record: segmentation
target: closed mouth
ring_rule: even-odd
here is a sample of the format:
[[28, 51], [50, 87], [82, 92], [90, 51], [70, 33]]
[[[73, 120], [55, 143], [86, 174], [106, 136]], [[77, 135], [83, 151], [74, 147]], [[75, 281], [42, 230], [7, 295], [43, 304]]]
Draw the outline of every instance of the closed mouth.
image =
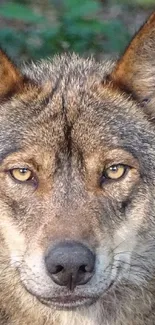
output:
[[57, 297], [52, 297], [48, 298], [39, 296], [35, 294], [30, 290], [29, 290], [24, 286], [26, 290], [27, 291], [32, 295], [36, 297], [41, 303], [49, 307], [54, 307], [58, 309], [72, 309], [77, 308], [77, 307], [86, 305], [88, 306], [94, 303], [95, 303], [98, 298], [96, 295], [95, 297], [89, 296], [80, 296], [72, 294], [68, 295], [61, 295]]
[[[61, 295], [57, 297], [43, 297], [36, 295], [35, 295], [38, 300], [43, 304], [49, 307], [50, 308], [54, 307], [54, 308], [62, 310], [63, 309], [72, 310], [78, 308], [76, 307], [89, 306], [95, 303], [99, 298], [100, 297], [96, 295], [94, 296], [81, 296], [72, 294], [68, 295], [70, 294], [66, 295]], [[113, 285], [115, 281], [112, 281], [105, 291], [105, 293], [110, 290]], [[26, 290], [32, 295], [34, 295], [34, 293], [33, 293], [25, 287]]]
[[42, 303], [48, 306], [48, 307], [53, 306], [59, 309], [72, 309], [85, 305], [90, 305], [94, 303], [97, 299], [96, 297], [78, 296], [73, 296], [69, 295], [71, 296], [66, 296], [51, 298], [52, 299], [38, 297], [38, 300]]
[[[38, 297], [38, 300], [42, 303], [48, 306], [48, 307], [52, 307], [53, 306], [58, 309], [73, 309], [82, 306], [88, 306], [94, 303], [98, 300], [99, 297], [95, 296], [94, 297], [90, 296], [83, 296], [69, 295], [65, 295], [67, 296], [62, 296], [50, 298], [46, 298]], [[112, 281], [108, 287], [106, 291], [106, 292], [110, 290], [114, 283], [114, 281]]]

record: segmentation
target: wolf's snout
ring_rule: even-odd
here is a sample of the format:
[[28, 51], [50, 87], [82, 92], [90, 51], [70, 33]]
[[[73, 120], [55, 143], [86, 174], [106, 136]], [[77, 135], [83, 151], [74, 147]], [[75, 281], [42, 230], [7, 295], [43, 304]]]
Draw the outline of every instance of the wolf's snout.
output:
[[55, 246], [50, 248], [47, 252], [45, 258], [45, 264], [48, 272], [53, 281], [57, 284], [61, 286], [67, 286], [69, 290], [73, 290], [77, 285], [84, 285], [90, 280], [93, 275], [95, 264], [95, 255], [91, 251], [91, 250], [82, 244], [74, 241], [65, 241], [59, 243]]

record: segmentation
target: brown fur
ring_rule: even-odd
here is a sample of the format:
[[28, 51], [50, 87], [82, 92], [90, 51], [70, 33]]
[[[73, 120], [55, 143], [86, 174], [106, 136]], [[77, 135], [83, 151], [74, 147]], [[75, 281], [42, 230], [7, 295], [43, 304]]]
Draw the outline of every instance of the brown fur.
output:
[[[75, 55], [58, 57], [22, 68], [20, 73], [3, 52], [0, 53], [1, 82], [0, 89], [0, 190], [0, 321], [0, 325], [125, 325], [155, 325], [155, 147], [154, 107], [155, 101], [155, 12], [130, 44], [124, 55], [117, 63], [107, 62], [97, 63], [92, 59], [85, 60]], [[84, 244], [96, 254], [95, 274], [87, 284], [78, 286], [72, 291], [53, 282], [45, 268], [44, 255], [49, 246], [66, 239], [77, 241]], [[104, 169], [118, 164], [128, 166], [127, 171], [122, 178], [116, 181], [103, 180]], [[24, 167], [29, 168], [33, 173], [33, 179], [24, 183], [19, 182], [12, 178], [10, 171]], [[54, 300], [70, 299], [68, 307], [62, 305], [56, 306]]]

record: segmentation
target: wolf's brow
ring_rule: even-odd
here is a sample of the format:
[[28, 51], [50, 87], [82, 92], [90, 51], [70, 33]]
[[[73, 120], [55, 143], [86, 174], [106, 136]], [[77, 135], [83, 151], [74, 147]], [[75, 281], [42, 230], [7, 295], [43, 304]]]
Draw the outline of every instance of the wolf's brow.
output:
[[7, 148], [0, 150], [0, 163], [2, 163], [2, 161], [10, 155], [14, 153], [20, 152], [18, 151], [22, 148], [13, 147], [15, 148], [11, 147], [11, 148]]

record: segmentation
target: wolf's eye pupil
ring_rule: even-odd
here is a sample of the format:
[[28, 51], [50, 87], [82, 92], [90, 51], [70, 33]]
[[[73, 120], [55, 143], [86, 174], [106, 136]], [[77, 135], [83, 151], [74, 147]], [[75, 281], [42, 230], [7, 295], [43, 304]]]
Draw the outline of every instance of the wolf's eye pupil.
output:
[[119, 168], [118, 166], [112, 166], [108, 169], [112, 172], [117, 172]]
[[23, 169], [19, 169], [19, 172], [23, 174], [26, 173], [27, 173], [27, 169], [25, 168], [21, 168]]
[[33, 176], [32, 171], [27, 168], [15, 168], [11, 170], [10, 169], [10, 173], [12, 177], [16, 180], [21, 181], [19, 182], [24, 182], [32, 179]]

